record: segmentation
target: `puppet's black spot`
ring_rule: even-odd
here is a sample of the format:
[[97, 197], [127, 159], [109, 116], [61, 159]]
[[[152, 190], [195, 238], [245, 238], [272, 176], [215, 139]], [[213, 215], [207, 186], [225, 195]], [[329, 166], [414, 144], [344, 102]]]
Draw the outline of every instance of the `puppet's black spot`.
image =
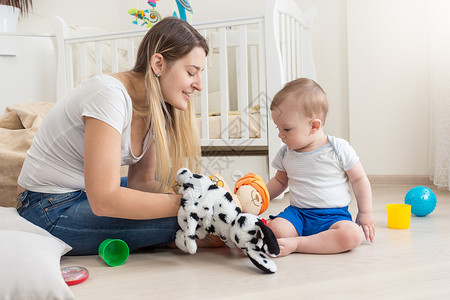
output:
[[244, 225], [246, 218], [245, 216], [241, 216], [238, 220], [238, 223], [240, 226], [241, 227]]
[[191, 183], [183, 183], [183, 189], [186, 190], [192, 188], [194, 188], [194, 185]]
[[238, 236], [236, 235], [235, 234], [235, 239], [236, 243], [239, 243], [240, 240]]
[[224, 223], [228, 223], [226, 219], [226, 214], [222, 213], [219, 214], [219, 219], [223, 221]]
[[208, 189], [209, 190], [213, 190], [218, 189], [218, 186], [214, 184], [213, 184], [209, 186]]
[[233, 202], [233, 199], [230, 193], [228, 191], [225, 195], [225, 197], [229, 202]]
[[199, 218], [197, 214], [196, 213], [192, 213], [191, 212], [190, 217], [197, 221], [199, 220]]

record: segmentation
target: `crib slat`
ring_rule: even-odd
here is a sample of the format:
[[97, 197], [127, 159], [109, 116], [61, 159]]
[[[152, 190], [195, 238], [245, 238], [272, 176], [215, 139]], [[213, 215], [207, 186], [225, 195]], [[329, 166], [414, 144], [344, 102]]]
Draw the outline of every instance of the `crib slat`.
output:
[[259, 71], [258, 73], [258, 47], [254, 45], [253, 45], [249, 47], [250, 49], [250, 53], [249, 57], [250, 61], [249, 63], [250, 69], [251, 92], [250, 96], [251, 102], [251, 107], [255, 106], [255, 103], [257, 99], [259, 93], [258, 86], [258, 78], [263, 77]]
[[292, 42], [291, 38], [292, 34], [292, 17], [288, 15], [287, 17], [286, 15], [286, 48], [287, 56], [286, 60], [287, 76], [287, 81], [291, 81], [293, 77], [292, 72], [292, 62], [293, 64], [292, 57]]
[[118, 64], [117, 41], [116, 39], [112, 40], [111, 41], [111, 67], [112, 73], [114, 73], [118, 72]]
[[[207, 67], [205, 67], [203, 71], [201, 76], [202, 76], [203, 89], [201, 92], [201, 139], [204, 140], [208, 140], [209, 138], [209, 121], [208, 114], [209, 110], [208, 106], [209, 102], [208, 95], [208, 79], [207, 81], [208, 76]], [[205, 37], [206, 39], [207, 34], [206, 30], [202, 30], [201, 32], [200, 30], [201, 35]], [[205, 61], [205, 66], [208, 66], [208, 58], [206, 58]]]
[[248, 112], [249, 108], [248, 95], [248, 70], [247, 35], [247, 26], [242, 24], [239, 28], [239, 62], [240, 64], [238, 72], [239, 73], [238, 86], [238, 108], [241, 113], [241, 139], [249, 139], [249, 119]]
[[101, 42], [97, 41], [95, 43], [95, 66], [96, 74], [101, 74], [102, 72], [102, 57], [101, 46]]
[[297, 20], [296, 25], [296, 50], [297, 48], [296, 55], [296, 61], [297, 59], [296, 66], [296, 74], [298, 78], [300, 77], [304, 77], [302, 75], [302, 64], [301, 57], [302, 59], [301, 50], [302, 52], [301, 45], [301, 41], [302, 37], [301, 33], [302, 33], [301, 29], [301, 25]]
[[80, 74], [79, 75], [81, 80], [83, 80], [85, 79], [87, 75], [86, 58], [86, 47], [85, 43], [81, 43], [80, 45], [79, 43], [78, 53], [79, 51], [79, 62], [80, 62], [79, 66], [80, 70]]
[[295, 45], [296, 47], [295, 38], [296, 31], [295, 24], [295, 19], [291, 17], [290, 27], [291, 37], [290, 36], [291, 52], [290, 54], [291, 58], [291, 62], [290, 66], [291, 70], [291, 80], [297, 78], [296, 73], [296, 62], [297, 64], [296, 57], [297, 57], [296, 52]]
[[134, 64], [134, 59], [135, 55], [134, 50], [134, 42], [133, 38], [127, 38], [127, 55], [128, 67], [129, 69], [133, 68]]
[[220, 88], [221, 126], [221, 138], [227, 140], [228, 140], [229, 136], [228, 131], [228, 119], [229, 99], [229, 95], [228, 70], [228, 61], [227, 59], [228, 55], [227, 50], [227, 46], [226, 27], [219, 27], [219, 46], [220, 84]]
[[74, 64], [73, 57], [73, 47], [74, 46], [70, 45], [66, 47], [66, 57], [67, 75], [68, 91], [72, 90], [74, 87], [74, 75], [73, 62]]
[[288, 78], [287, 69], [287, 47], [286, 43], [287, 38], [286, 29], [286, 14], [282, 13], [280, 17], [281, 21], [281, 51], [284, 75], [284, 82], [287, 82]]
[[266, 78], [266, 64], [265, 59], [266, 55], [265, 50], [265, 41], [264, 37], [265, 35], [264, 28], [264, 24], [261, 20], [258, 25], [259, 39], [259, 44], [258, 48], [259, 52], [259, 80], [259, 90], [258, 97], [260, 108], [260, 127], [261, 137], [259, 140], [265, 145], [267, 145], [267, 122], [268, 118], [267, 105], [270, 99], [267, 99]]
[[[202, 136], [201, 134], [201, 139], [209, 139], [209, 121], [208, 114], [209, 110], [208, 105], [208, 89], [207, 84], [205, 84], [205, 87], [201, 94], [201, 124], [202, 128], [201, 130]], [[202, 81], [206, 82], [207, 83], [207, 70], [206, 67], [204, 71], [202, 74]]]

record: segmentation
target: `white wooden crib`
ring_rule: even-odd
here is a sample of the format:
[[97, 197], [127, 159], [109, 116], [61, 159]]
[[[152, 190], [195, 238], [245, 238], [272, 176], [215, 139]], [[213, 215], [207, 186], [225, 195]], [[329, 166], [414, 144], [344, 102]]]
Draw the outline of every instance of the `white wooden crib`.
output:
[[[233, 180], [248, 172], [256, 172], [266, 180], [275, 172], [269, 164], [282, 144], [278, 137], [278, 132], [270, 118], [270, 103], [273, 96], [287, 81], [300, 77], [316, 78], [311, 46], [311, 28], [317, 11], [312, 7], [304, 12], [291, 0], [265, 0], [264, 15], [192, 24], [207, 40], [210, 46], [210, 52], [203, 75], [203, 91], [195, 97], [202, 149], [206, 156], [202, 163], [205, 174], [219, 172], [227, 179]], [[56, 33], [58, 58], [57, 69], [57, 99], [61, 98], [83, 80], [96, 74], [121, 71], [131, 68], [134, 62], [137, 45], [148, 29], [109, 33], [98, 28], [86, 27], [74, 28], [67, 26], [63, 19], [54, 16], [52, 25]]]

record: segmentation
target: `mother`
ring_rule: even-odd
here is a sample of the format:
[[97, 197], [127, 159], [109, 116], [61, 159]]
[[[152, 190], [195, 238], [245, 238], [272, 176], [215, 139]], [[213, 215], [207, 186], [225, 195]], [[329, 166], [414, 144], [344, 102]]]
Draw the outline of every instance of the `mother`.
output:
[[[200, 160], [199, 138], [194, 123], [193, 106], [190, 101], [193, 92], [202, 90], [201, 73], [209, 50], [205, 39], [185, 21], [170, 17], [162, 20], [150, 29], [140, 44], [135, 67], [129, 71], [108, 75], [98, 75], [86, 81], [53, 106], [38, 131], [28, 152], [18, 180], [18, 210], [21, 215], [33, 223], [47, 230], [73, 247], [69, 255], [96, 254], [100, 243], [107, 238], [120, 238], [127, 242], [131, 250], [143, 247], [167, 245], [173, 241], [178, 227], [176, 217], [182, 196], [168, 193], [173, 182], [176, 171], [187, 162], [190, 169], [198, 169]], [[120, 165], [129, 165], [128, 178], [120, 178]]]

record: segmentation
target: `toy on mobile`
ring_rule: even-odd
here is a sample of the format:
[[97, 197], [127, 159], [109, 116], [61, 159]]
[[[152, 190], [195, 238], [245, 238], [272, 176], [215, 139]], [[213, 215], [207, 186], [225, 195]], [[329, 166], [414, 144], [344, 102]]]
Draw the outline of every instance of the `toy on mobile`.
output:
[[61, 273], [67, 285], [73, 285], [78, 284], [83, 282], [89, 277], [89, 273], [87, 269], [83, 267], [77, 266], [69, 266], [71, 267], [66, 267], [61, 269]]

